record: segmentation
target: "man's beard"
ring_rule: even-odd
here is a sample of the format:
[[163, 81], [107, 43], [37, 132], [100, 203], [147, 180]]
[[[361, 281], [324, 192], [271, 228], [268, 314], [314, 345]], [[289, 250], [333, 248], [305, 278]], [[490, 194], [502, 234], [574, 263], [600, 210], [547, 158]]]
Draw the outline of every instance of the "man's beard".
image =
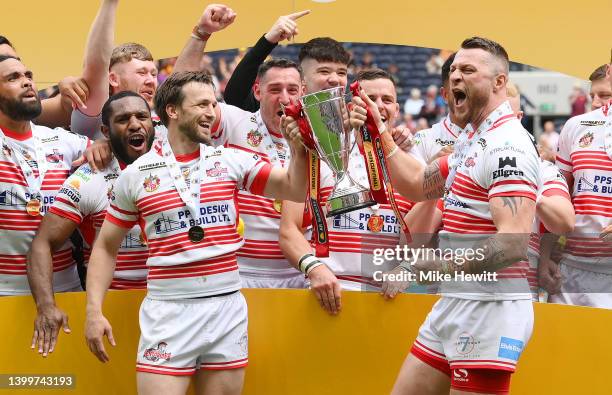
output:
[[[114, 154], [119, 161], [127, 165], [133, 163], [137, 158], [133, 158], [129, 155], [126, 147], [127, 143], [119, 136], [111, 131], [109, 133], [109, 140]], [[147, 142], [147, 153], [151, 148], [155, 138], [155, 134], [150, 132]]]
[[25, 103], [18, 99], [12, 99], [0, 95], [0, 110], [11, 119], [15, 121], [30, 121], [36, 118], [41, 114], [42, 110], [41, 102], [38, 96], [36, 101], [31, 103]]
[[[199, 129], [198, 120], [195, 118], [182, 122], [178, 124], [178, 129], [184, 134], [192, 141], [198, 143], [208, 145], [212, 145], [212, 139], [210, 135], [206, 136], [198, 133], [198, 127]], [[212, 121], [211, 124], [212, 127]]]

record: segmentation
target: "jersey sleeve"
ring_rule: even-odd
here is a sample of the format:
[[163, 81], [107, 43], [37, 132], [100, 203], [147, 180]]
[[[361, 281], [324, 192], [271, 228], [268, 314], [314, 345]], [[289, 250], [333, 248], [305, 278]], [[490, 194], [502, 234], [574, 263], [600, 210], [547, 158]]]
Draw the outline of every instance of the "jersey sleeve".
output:
[[67, 131], [61, 128], [56, 128], [55, 131], [62, 136], [62, 141], [65, 145], [66, 151], [69, 155], [67, 159], [70, 163], [79, 158], [84, 154], [86, 149], [90, 145], [91, 141], [87, 136], [79, 135], [72, 132]]
[[571, 158], [571, 150], [573, 142], [572, 140], [573, 132], [575, 126], [575, 122], [573, 118], [570, 118], [565, 124], [560, 134], [558, 144], [556, 160], [557, 165], [560, 170], [566, 171], [571, 173], [573, 170], [573, 166]]
[[528, 198], [535, 201], [539, 183], [539, 157], [525, 130], [523, 135], [516, 139], [512, 144], [494, 144], [486, 151], [483, 164], [478, 175], [478, 183], [488, 191], [488, 198], [508, 196], [519, 196]]
[[101, 119], [101, 115], [91, 116], [83, 114], [80, 110], [76, 109], [72, 111], [71, 120], [71, 126], [70, 124], [71, 131], [79, 135], [85, 136], [91, 139], [98, 138], [101, 134], [101, 127], [102, 123]]
[[270, 163], [266, 162], [258, 155], [245, 152], [240, 150], [232, 149], [232, 157], [238, 167], [238, 186], [242, 189], [256, 195], [263, 195], [266, 186], [273, 167]]
[[541, 184], [538, 191], [538, 194], [544, 196], [551, 196], [556, 195], [565, 197], [570, 200], [571, 200], [568, 186], [564, 176], [560, 173], [558, 167], [549, 162], [545, 162], [542, 164], [541, 175]]
[[80, 225], [86, 215], [84, 215], [82, 206], [84, 205], [83, 198], [81, 191], [81, 185], [85, 182], [83, 178], [83, 173], [79, 169], [67, 179], [65, 181], [56, 195], [54, 202], [49, 211], [49, 212], [71, 221]]
[[410, 155], [426, 166], [429, 155], [428, 157], [427, 138], [426, 131], [424, 130], [416, 133], [414, 137], [414, 142], [409, 152]]
[[132, 181], [131, 174], [127, 168], [117, 179], [112, 190], [105, 220], [109, 221], [118, 226], [130, 229], [137, 224], [139, 215], [136, 203], [135, 194], [133, 190], [137, 184]]

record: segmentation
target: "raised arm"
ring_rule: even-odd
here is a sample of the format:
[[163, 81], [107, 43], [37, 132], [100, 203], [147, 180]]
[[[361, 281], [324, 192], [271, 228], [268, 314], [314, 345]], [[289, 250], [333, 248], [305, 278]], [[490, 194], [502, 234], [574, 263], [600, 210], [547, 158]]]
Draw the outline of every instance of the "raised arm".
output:
[[52, 254], [63, 245], [77, 227], [76, 223], [49, 212], [44, 218], [33, 241], [27, 260], [27, 272], [29, 284], [36, 304], [37, 312], [34, 324], [34, 331], [31, 348], [38, 346], [38, 353], [45, 357], [54, 350], [57, 341], [59, 329], [63, 326], [64, 332], [71, 333], [68, 324], [68, 316], [56, 306], [53, 289], [53, 269]]
[[236, 13], [230, 8], [224, 5], [216, 4], [212, 4], [207, 6], [195, 27], [191, 35], [178, 58], [172, 72], [185, 71], [199, 71], [201, 68], [201, 63], [205, 48], [208, 40], [212, 34], [221, 30], [232, 24], [236, 17]]
[[108, 80], [110, 60], [114, 44], [114, 35], [116, 16], [116, 12], [119, 0], [103, 0], [100, 8], [92, 25], [87, 39], [82, 76], [89, 88], [90, 93], [86, 103], [86, 107], [78, 109], [87, 116], [96, 116], [100, 114], [103, 105], [108, 98], [109, 94], [109, 85]]
[[246, 53], [237, 66], [227, 83], [224, 93], [224, 98], [227, 103], [236, 106], [245, 110], [253, 112], [259, 110], [259, 104], [253, 94], [252, 88], [256, 80], [258, 68], [262, 64], [279, 42], [292, 37], [298, 34], [297, 19], [311, 12], [307, 10], [279, 17], [275, 22], [267, 33], [259, 39], [255, 45]]

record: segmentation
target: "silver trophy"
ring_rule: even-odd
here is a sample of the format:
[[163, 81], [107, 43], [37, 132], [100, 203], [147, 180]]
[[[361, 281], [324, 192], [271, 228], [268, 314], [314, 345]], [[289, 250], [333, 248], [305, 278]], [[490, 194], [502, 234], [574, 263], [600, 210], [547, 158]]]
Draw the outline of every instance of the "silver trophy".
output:
[[370, 190], [353, 180], [348, 171], [350, 154], [353, 147], [352, 129], [349, 124], [349, 113], [345, 102], [344, 87], [336, 87], [306, 95], [300, 98], [301, 105], [312, 132], [312, 138], [319, 158], [325, 162], [334, 173], [335, 185], [327, 201], [327, 217], [333, 216], [371, 206], [376, 204], [372, 197]]

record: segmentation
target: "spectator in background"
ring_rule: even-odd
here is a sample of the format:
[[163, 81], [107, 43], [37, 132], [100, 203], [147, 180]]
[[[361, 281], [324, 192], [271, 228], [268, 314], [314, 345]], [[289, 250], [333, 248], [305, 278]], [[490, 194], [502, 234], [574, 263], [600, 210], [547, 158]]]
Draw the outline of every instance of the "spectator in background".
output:
[[394, 63], [390, 63], [387, 68], [387, 71], [391, 77], [396, 87], [397, 95], [401, 95], [403, 90], [401, 88], [401, 81], [399, 75], [399, 67]]
[[157, 77], [158, 81], [158, 85], [162, 84], [170, 74], [172, 74], [177, 57], [162, 59], [158, 61], [158, 73]]
[[438, 105], [437, 96], [438, 98], [438, 87], [435, 85], [430, 85], [427, 89], [425, 97], [424, 102], [419, 113], [419, 117], [427, 120], [428, 124], [432, 124], [436, 122], [438, 117], [441, 113], [441, 109]]
[[538, 149], [540, 153], [540, 157], [544, 160], [547, 160], [554, 163], [558, 145], [559, 135], [556, 129], [554, 122], [549, 120], [545, 122], [543, 126], [543, 130], [542, 134], [538, 137]]
[[419, 114], [424, 104], [424, 100], [421, 97], [421, 91], [417, 88], [413, 88], [410, 93], [410, 97], [406, 101], [404, 105], [404, 113], [412, 115], [413, 117]]
[[361, 60], [358, 66], [358, 70], [378, 68], [378, 67], [375, 61], [374, 56], [371, 52], [367, 51], [365, 51], [362, 56]]
[[416, 131], [417, 126], [415, 121], [414, 120], [412, 115], [404, 112], [403, 116], [402, 121], [398, 126], [399, 128], [403, 127], [409, 129], [413, 135], [417, 132]]
[[609, 83], [606, 79], [606, 65], [604, 64], [596, 69], [590, 76], [589, 79], [591, 82], [590, 94], [591, 102], [591, 110], [595, 110], [601, 107], [607, 103], [612, 99], [612, 89]]
[[572, 93], [569, 98], [570, 102], [571, 110], [571, 117], [572, 117], [586, 113], [586, 106], [588, 101], [587, 96], [579, 82], [574, 85]]
[[430, 127], [430, 126], [426, 118], [422, 117], [417, 120], [415, 132], [417, 132], [421, 130], [429, 129]]
[[216, 74], [216, 71], [213, 64], [213, 59], [209, 55], [205, 55], [201, 58], [200, 65], [200, 70], [204, 71], [208, 71], [211, 75], [214, 88], [215, 88], [215, 92], [217, 100], [222, 100], [223, 96], [222, 92], [220, 88], [220, 82]]
[[440, 75], [441, 73], [442, 66], [444, 62], [444, 60], [441, 56], [441, 51], [436, 51], [438, 52], [434, 52], [426, 63], [425, 66], [428, 74], [433, 75]]

